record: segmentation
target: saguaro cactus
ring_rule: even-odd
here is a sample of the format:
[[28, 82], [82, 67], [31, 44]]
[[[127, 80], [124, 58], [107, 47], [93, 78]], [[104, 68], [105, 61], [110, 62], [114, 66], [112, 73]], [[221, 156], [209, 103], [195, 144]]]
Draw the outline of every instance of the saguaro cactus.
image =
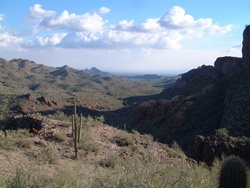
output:
[[246, 188], [247, 186], [247, 170], [244, 161], [240, 158], [236, 156], [230, 156], [223, 162], [220, 173], [219, 182], [219, 188]]
[[77, 124], [77, 120], [76, 105], [76, 101], [74, 104], [74, 114], [72, 114], [72, 137], [74, 142], [75, 158], [78, 159], [78, 142], [80, 141], [81, 137], [82, 120], [82, 113], [80, 116], [80, 124]]

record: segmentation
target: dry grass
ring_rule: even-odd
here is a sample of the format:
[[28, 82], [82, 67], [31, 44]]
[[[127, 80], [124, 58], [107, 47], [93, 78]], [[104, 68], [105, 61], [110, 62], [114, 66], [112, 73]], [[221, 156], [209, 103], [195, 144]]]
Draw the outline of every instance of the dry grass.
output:
[[[0, 187], [5, 188], [29, 187], [42, 188], [78, 188], [82, 187], [101, 188], [108, 188], [112, 187], [121, 188], [133, 187], [152, 188], [183, 188], [188, 187], [199, 188], [201, 187], [214, 188], [218, 187], [218, 173], [220, 169], [221, 161], [216, 160], [213, 166], [209, 168], [204, 164], [191, 161], [185, 156], [176, 143], [171, 147], [153, 141], [152, 135], [141, 135], [137, 132], [130, 133], [105, 125], [90, 118], [87, 118], [96, 125], [84, 129], [82, 132], [82, 139], [80, 142], [78, 161], [73, 159], [74, 154], [73, 146], [70, 142], [72, 139], [70, 134], [66, 134], [66, 140], [62, 142], [54, 140], [39, 140], [43, 145], [32, 144], [38, 139], [33, 137], [26, 131], [22, 130], [9, 132], [7, 139], [1, 131], [0, 138], [1, 147], [0, 150]], [[20, 139], [27, 139], [31, 141], [30, 147], [18, 147], [15, 141]], [[63, 134], [64, 127], [58, 131]], [[7, 148], [4, 144], [9, 143]]]

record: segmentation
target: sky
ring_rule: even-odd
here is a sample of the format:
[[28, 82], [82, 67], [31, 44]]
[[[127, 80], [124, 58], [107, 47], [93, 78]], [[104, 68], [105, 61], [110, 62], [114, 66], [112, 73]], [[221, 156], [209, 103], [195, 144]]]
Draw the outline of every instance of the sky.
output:
[[84, 69], [94, 67], [104, 71], [115, 72], [161, 73], [174, 72], [184, 72], [202, 65], [213, 65], [217, 57], [227, 56], [242, 57], [242, 34], [245, 26], [250, 24], [250, 0], [211, 0], [207, 1], [197, 0], [20, 0], [16, 1], [6, 0], [0, 0], [0, 57], [9, 60], [16, 58], [28, 59], [40, 64], [56, 67], [67, 65], [77, 69]]

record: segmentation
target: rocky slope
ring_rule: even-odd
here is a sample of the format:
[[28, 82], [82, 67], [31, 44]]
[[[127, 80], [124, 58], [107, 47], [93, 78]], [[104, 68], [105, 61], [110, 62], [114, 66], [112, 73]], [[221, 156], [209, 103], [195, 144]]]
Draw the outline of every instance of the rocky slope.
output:
[[178, 85], [164, 90], [161, 94], [148, 98], [135, 107], [132, 127], [144, 132], [153, 134], [156, 138], [165, 143], [171, 143], [175, 140], [186, 151], [187, 155], [197, 160], [204, 161], [211, 164], [215, 157], [232, 154], [239, 155], [245, 159], [250, 165], [250, 138], [250, 92], [249, 71], [246, 67], [250, 66], [249, 55], [249, 32], [250, 26], [247, 26], [243, 34], [243, 46], [242, 50], [243, 54], [243, 58], [229, 57], [220, 57], [215, 61], [214, 66], [202, 66], [183, 74], [181, 79]]

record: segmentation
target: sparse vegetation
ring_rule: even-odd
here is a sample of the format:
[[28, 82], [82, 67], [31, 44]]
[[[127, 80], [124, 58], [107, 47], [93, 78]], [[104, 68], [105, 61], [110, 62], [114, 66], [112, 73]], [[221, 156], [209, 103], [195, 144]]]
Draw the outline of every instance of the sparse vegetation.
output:
[[52, 144], [48, 144], [47, 146], [43, 146], [39, 152], [35, 155], [35, 160], [42, 164], [58, 164], [58, 162], [61, 157], [61, 156], [58, 150], [54, 147], [53, 146]]
[[59, 142], [64, 142], [66, 139], [66, 134], [62, 132], [58, 132], [54, 133], [54, 137], [56, 141], [57, 140]]
[[[219, 108], [224, 107], [224, 98], [217, 98], [221, 93], [225, 94], [224, 87], [215, 86], [220, 89], [208, 98], [204, 92], [201, 99], [193, 90], [199, 91], [211, 82], [209, 75], [201, 80], [195, 79], [193, 83], [186, 82], [186, 88], [179, 88], [178, 92], [170, 89], [166, 92], [162, 91], [167, 82], [153, 83], [159, 87], [154, 87], [148, 82], [137, 82], [112, 76], [104, 77], [99, 75], [93, 76], [88, 73], [67, 67], [55, 68], [26, 63], [27, 67], [19, 67], [21, 60], [14, 60], [10, 63], [0, 58], [1, 67], [0, 82], [0, 127], [3, 131], [4, 125], [8, 124], [8, 118], [21, 112], [31, 114], [37, 118], [22, 122], [18, 120], [21, 125], [32, 122], [23, 127], [32, 129], [33, 123], [43, 130], [36, 130], [33, 135], [25, 129], [7, 130], [6, 135], [2, 130], [0, 134], [0, 188], [24, 188], [28, 187], [35, 188], [76, 188], [85, 187], [98, 188], [123, 187], [160, 188], [189, 187], [198, 188], [202, 187], [217, 188], [219, 184], [219, 172], [221, 164], [221, 160], [215, 160], [212, 166], [196, 162], [186, 157], [180, 146], [175, 142], [170, 146], [154, 141], [154, 137], [149, 134], [142, 135], [136, 131], [128, 132], [133, 127], [127, 117], [132, 117], [131, 109], [141, 101], [146, 101], [150, 97], [170, 99], [177, 94], [183, 95], [183, 105], [177, 106], [178, 100], [174, 101], [169, 108], [173, 116], [164, 116], [166, 108], [161, 111], [161, 119], [146, 119], [145, 126], [141, 126], [144, 133], [161, 133], [155, 135], [155, 141], [160, 134], [168, 142], [178, 133], [191, 133], [195, 128], [203, 129], [202, 124], [204, 121], [208, 131], [215, 132], [215, 136], [229, 140], [227, 146], [234, 146], [240, 148], [249, 148], [249, 138], [241, 134], [239, 138], [230, 129], [230, 135], [226, 128], [214, 129], [220, 122], [221, 112]], [[71, 132], [72, 104], [75, 100], [79, 105], [79, 113], [84, 113], [82, 130], [76, 134], [75, 122], [79, 123], [80, 116], [75, 113]], [[78, 160], [74, 160], [74, 147], [72, 136], [77, 140], [79, 155]], [[247, 126], [241, 126], [235, 133], [239, 133], [245, 130], [248, 131]], [[186, 126], [181, 126], [186, 116], [190, 116]], [[125, 130], [125, 131], [106, 125], [113, 124]], [[126, 100], [126, 107], [123, 106], [122, 102]], [[40, 118], [44, 119], [49, 118], [45, 123]], [[244, 116], [247, 123], [248, 116]], [[23, 96], [26, 92], [31, 94]], [[247, 174], [249, 180], [249, 169]], [[240, 104], [243, 100], [238, 100]]]
[[217, 133], [215, 135], [226, 139], [227, 138], [229, 137], [229, 134], [226, 128], [220, 128], [214, 131]]
[[0, 138], [0, 148], [4, 149], [11, 150], [18, 148], [30, 148], [32, 145], [33, 144], [30, 138], [31, 136], [31, 135], [27, 130], [23, 129], [18, 129], [20, 130], [11, 130], [7, 131], [4, 133], [2, 133], [2, 135]]
[[134, 145], [134, 141], [132, 136], [129, 134], [123, 131], [119, 131], [115, 137], [115, 142], [120, 146], [132, 146]]
[[[49, 142], [44, 146], [37, 148], [33, 151], [33, 157], [29, 156], [28, 162], [23, 155], [20, 159], [25, 161], [21, 167], [18, 163], [9, 170], [10, 175], [6, 176], [0, 175], [0, 184], [2, 188], [31, 187], [55, 188], [68, 187], [91, 187], [96, 188], [107, 187], [141, 187], [168, 188], [191, 187], [198, 188], [202, 187], [213, 188], [218, 188], [218, 176], [221, 164], [221, 160], [216, 160], [210, 168], [204, 164], [193, 161], [189, 161], [181, 149], [175, 141], [170, 148], [166, 144], [162, 149], [166, 151], [169, 156], [164, 157], [148, 147], [159, 148], [159, 144], [153, 141], [151, 135], [141, 135], [135, 130], [133, 134], [120, 130], [116, 130], [113, 136], [117, 148], [117, 152], [126, 154], [126, 157], [108, 152], [106, 156], [98, 155], [104, 152], [103, 146], [97, 143], [96, 138], [91, 136], [92, 132], [97, 129], [106, 129], [104, 125], [97, 126], [82, 130], [82, 138], [79, 144], [79, 149], [80, 155], [79, 160], [75, 161], [70, 158], [63, 158], [56, 146]], [[23, 138], [30, 138], [31, 135], [26, 131], [21, 130], [17, 131], [10, 131], [9, 138], [18, 135]], [[92, 152], [95, 153], [96, 158], [89, 159], [86, 155], [91, 155]], [[135, 152], [128, 149], [134, 145], [139, 149]], [[26, 151], [21, 147], [15, 147], [18, 149], [14, 152]], [[106, 138], [105, 142], [112, 144], [112, 140]], [[8, 139], [2, 135], [0, 140]], [[97, 156], [103, 156], [99, 160]]]

